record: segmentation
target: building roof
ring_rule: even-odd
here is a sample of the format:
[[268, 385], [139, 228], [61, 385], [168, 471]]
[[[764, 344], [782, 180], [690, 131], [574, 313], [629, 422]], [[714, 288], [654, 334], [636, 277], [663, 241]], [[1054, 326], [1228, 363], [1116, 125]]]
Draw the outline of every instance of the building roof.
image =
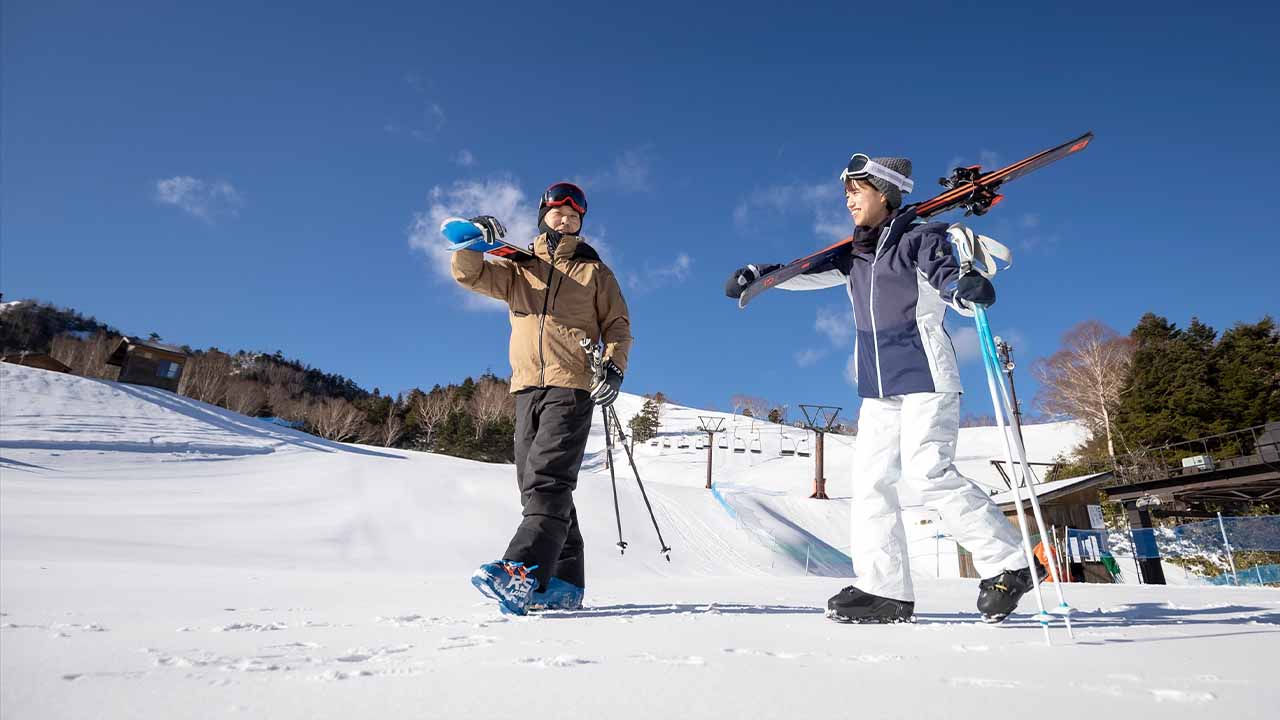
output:
[[12, 353], [1, 356], [0, 361], [27, 366], [67, 373], [71, 371], [70, 367], [46, 353]]
[[174, 357], [176, 359], [184, 361], [188, 358], [187, 353], [178, 347], [124, 335], [105, 362], [110, 365], [122, 366], [127, 352], [132, 347], [138, 347], [143, 348]]
[[[1041, 503], [1094, 486], [1099, 486], [1111, 480], [1113, 475], [1111, 471], [1097, 473], [1049, 482], [1041, 482], [1033, 484], [1038, 499]], [[1013, 490], [1008, 490], [995, 495], [991, 498], [1003, 510], [1012, 509], [1014, 502]], [[1024, 501], [1027, 495], [1025, 487], [1019, 487]]]

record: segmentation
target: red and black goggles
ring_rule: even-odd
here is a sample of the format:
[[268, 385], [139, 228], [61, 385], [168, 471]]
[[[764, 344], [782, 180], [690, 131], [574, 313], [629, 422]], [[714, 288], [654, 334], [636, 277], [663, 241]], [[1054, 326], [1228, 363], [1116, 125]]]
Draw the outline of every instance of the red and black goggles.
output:
[[585, 216], [587, 209], [587, 203], [584, 191], [576, 185], [566, 182], [561, 182], [554, 184], [547, 188], [542, 197], [541, 204], [545, 207], [559, 207], [567, 204], [577, 211], [581, 215]]

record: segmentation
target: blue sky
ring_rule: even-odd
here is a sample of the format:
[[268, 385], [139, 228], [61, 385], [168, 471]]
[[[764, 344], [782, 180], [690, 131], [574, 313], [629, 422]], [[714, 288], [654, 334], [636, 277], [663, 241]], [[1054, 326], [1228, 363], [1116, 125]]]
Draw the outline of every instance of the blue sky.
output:
[[[960, 163], [1003, 164], [1091, 129], [1098, 137], [1088, 151], [1011, 185], [1003, 206], [970, 224], [1014, 248], [1015, 269], [997, 277], [996, 332], [1013, 340], [1020, 363], [1019, 395], [1032, 397], [1031, 360], [1055, 351], [1062, 332], [1084, 319], [1099, 319], [1126, 333], [1146, 310], [1185, 324], [1194, 314], [1218, 329], [1280, 310], [1276, 232], [1260, 220], [1270, 215], [1277, 172], [1275, 7], [1237, 4], [991, 5], [981, 12], [938, 4], [732, 4], [732, 12], [695, 3], [579, 6], [540, 3], [260, 4], [9, 2], [3, 8], [1, 289], [7, 299], [33, 297], [82, 310], [132, 333], [156, 332], [175, 343], [283, 352], [385, 392], [458, 380], [487, 368], [506, 375], [506, 316], [468, 298], [446, 278], [433, 223], [441, 213], [496, 211], [516, 230], [532, 228], [537, 195], [551, 180], [577, 178], [592, 199], [585, 229], [624, 281], [637, 340], [624, 390], [667, 393], [681, 403], [724, 409], [734, 393], [856, 408], [855, 392], [844, 377], [852, 326], [843, 292], [768, 293], [743, 312], [721, 295], [726, 274], [745, 262], [787, 261], [849, 232], [836, 175], [852, 151], [908, 156], [915, 162], [916, 201], [932, 195], [933, 179]], [[964, 320], [955, 317], [966, 385], [965, 412], [990, 413], [981, 367]]]

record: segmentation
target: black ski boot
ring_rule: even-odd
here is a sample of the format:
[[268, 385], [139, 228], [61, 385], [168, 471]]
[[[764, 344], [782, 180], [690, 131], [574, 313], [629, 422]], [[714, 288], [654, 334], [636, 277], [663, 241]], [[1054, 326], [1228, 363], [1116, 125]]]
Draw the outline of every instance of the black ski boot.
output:
[[1006, 570], [994, 577], [981, 580], [979, 586], [980, 590], [977, 601], [977, 608], [981, 613], [984, 621], [990, 623], [1000, 623], [1016, 608], [1020, 598], [1034, 587], [1030, 568], [1024, 568], [1016, 571]]
[[839, 622], [850, 623], [886, 623], [913, 622], [914, 602], [886, 598], [861, 591], [850, 585], [829, 599], [826, 617]]

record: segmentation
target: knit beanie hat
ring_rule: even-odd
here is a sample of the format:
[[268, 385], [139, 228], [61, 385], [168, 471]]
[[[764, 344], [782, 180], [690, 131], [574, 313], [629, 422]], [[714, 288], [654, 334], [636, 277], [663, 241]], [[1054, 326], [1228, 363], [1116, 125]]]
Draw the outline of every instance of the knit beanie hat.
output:
[[[890, 209], [895, 209], [902, 206], [902, 191], [895, 184], [872, 175], [861, 179], [868, 182], [883, 194]], [[912, 170], [912, 163], [908, 158], [885, 157], [876, 157], [871, 160], [910, 179]]]

